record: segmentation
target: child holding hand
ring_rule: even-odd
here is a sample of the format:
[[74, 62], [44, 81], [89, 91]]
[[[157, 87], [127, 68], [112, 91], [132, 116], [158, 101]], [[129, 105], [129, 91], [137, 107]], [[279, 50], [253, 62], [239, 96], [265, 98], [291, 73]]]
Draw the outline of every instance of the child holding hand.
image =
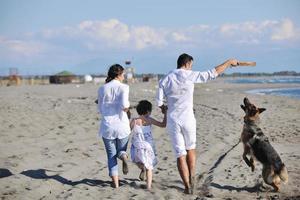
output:
[[141, 100], [138, 104], [136, 108], [139, 117], [135, 118], [131, 120], [130, 125], [132, 132], [132, 143], [130, 153], [131, 151], [131, 156], [132, 162], [136, 163], [141, 170], [140, 176], [138, 177], [142, 180], [145, 180], [145, 173], [146, 171], [147, 185], [147, 189], [151, 190], [152, 180], [152, 169], [157, 163], [156, 151], [152, 134], [152, 125], [155, 125], [159, 127], [166, 127], [166, 111], [164, 108], [162, 111], [164, 115], [163, 121], [160, 122], [151, 117], [152, 105], [149, 101], [145, 100]]

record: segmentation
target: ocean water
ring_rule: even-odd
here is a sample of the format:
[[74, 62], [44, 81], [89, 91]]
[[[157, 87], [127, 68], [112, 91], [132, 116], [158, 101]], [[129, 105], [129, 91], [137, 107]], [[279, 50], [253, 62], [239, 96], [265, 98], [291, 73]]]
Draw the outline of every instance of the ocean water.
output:
[[300, 99], [300, 87], [298, 88], [283, 88], [261, 89], [257, 89], [246, 91], [248, 93], [262, 95], [271, 95], [282, 96], [286, 96], [294, 98]]
[[261, 77], [255, 78], [256, 77], [252, 78], [236, 78], [228, 81], [231, 83], [249, 84], [254, 83], [275, 83], [273, 84], [280, 83], [285, 83], [289, 84], [300, 83], [300, 77], [273, 77], [259, 78]]
[[[231, 80], [229, 80], [230, 83], [249, 84], [261, 84], [267, 83], [276, 85], [277, 84], [300, 84], [300, 79], [300, 77], [269, 77], [263, 78], [259, 77], [257, 78], [239, 78]], [[262, 88], [246, 91], [247, 93], [263, 95], [268, 95], [287, 96], [293, 98], [295, 98], [300, 99], [300, 86], [298, 87], [293, 87], [289, 88], [288, 86], [285, 88], [277, 88], [267, 89], [263, 88], [263, 84]]]

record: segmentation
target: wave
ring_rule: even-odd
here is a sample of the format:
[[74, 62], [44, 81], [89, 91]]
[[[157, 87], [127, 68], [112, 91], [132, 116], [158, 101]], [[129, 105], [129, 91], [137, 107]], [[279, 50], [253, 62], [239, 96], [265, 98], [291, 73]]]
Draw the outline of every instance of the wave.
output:
[[246, 92], [251, 94], [266, 95], [286, 96], [293, 98], [295, 98], [300, 99], [300, 88], [273, 88], [271, 89], [255, 89], [246, 91]]

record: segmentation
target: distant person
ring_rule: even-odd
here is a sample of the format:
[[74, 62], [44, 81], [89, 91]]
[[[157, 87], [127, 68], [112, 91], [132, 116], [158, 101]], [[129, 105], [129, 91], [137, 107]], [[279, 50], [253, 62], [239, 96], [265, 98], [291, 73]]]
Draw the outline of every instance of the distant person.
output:
[[139, 177], [141, 180], [145, 180], [145, 173], [146, 175], [147, 185], [147, 189], [151, 191], [152, 179], [152, 169], [157, 163], [156, 151], [152, 134], [152, 124], [161, 127], [166, 127], [166, 112], [167, 111], [163, 110], [164, 118], [162, 122], [160, 122], [151, 117], [152, 108], [152, 104], [147, 100], [143, 100], [138, 103], [136, 109], [139, 117], [132, 119], [130, 125], [132, 133], [131, 158], [133, 162], [137, 164], [137, 166], [142, 170]]
[[235, 59], [230, 59], [214, 68], [204, 72], [192, 71], [193, 57], [187, 54], [183, 54], [178, 57], [177, 64], [177, 69], [173, 70], [160, 80], [156, 99], [158, 106], [165, 110], [164, 99], [166, 99], [168, 108], [167, 113], [167, 130], [170, 136], [172, 144], [177, 160], [177, 164], [178, 170], [184, 184], [185, 188], [184, 192], [191, 195], [193, 192], [195, 182], [196, 146], [196, 121], [193, 110], [193, 103], [194, 83], [204, 83], [209, 80], [213, 80], [227, 68], [230, 66], [234, 66], [238, 65], [238, 61]]
[[117, 158], [121, 159], [123, 162], [122, 168], [123, 174], [128, 174], [128, 166], [127, 162], [128, 156], [126, 152], [127, 148], [130, 131], [129, 120], [126, 113], [129, 111], [130, 102], [129, 104], [129, 86], [121, 82], [124, 80], [124, 68], [118, 64], [110, 66], [106, 80], [104, 85], [99, 88], [98, 93], [98, 109], [102, 117], [100, 127], [99, 134], [102, 138], [104, 143], [107, 155], [108, 163], [109, 175], [112, 179], [113, 185], [115, 188], [119, 188], [118, 167]]

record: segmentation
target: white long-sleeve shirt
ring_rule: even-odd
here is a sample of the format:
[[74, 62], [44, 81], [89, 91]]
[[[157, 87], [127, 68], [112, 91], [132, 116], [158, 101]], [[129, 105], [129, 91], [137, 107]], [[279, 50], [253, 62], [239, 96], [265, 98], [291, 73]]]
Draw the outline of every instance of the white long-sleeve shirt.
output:
[[117, 80], [113, 80], [105, 84], [99, 88], [98, 93], [98, 109], [102, 116], [102, 119], [100, 125], [99, 135], [107, 139], [114, 139], [118, 138], [121, 139], [129, 136], [130, 132], [129, 120], [127, 116], [126, 112], [123, 111], [124, 108], [128, 108], [130, 106], [129, 99], [129, 85], [124, 84]]
[[168, 119], [177, 122], [184, 122], [190, 119], [190, 117], [194, 117], [193, 108], [193, 101], [194, 83], [203, 83], [216, 78], [218, 74], [215, 69], [215, 68], [210, 70], [203, 72], [181, 69], [176, 69], [172, 71], [159, 81], [159, 85], [156, 97], [156, 102], [158, 106], [162, 106], [164, 102], [164, 99], [166, 99], [168, 107]]

